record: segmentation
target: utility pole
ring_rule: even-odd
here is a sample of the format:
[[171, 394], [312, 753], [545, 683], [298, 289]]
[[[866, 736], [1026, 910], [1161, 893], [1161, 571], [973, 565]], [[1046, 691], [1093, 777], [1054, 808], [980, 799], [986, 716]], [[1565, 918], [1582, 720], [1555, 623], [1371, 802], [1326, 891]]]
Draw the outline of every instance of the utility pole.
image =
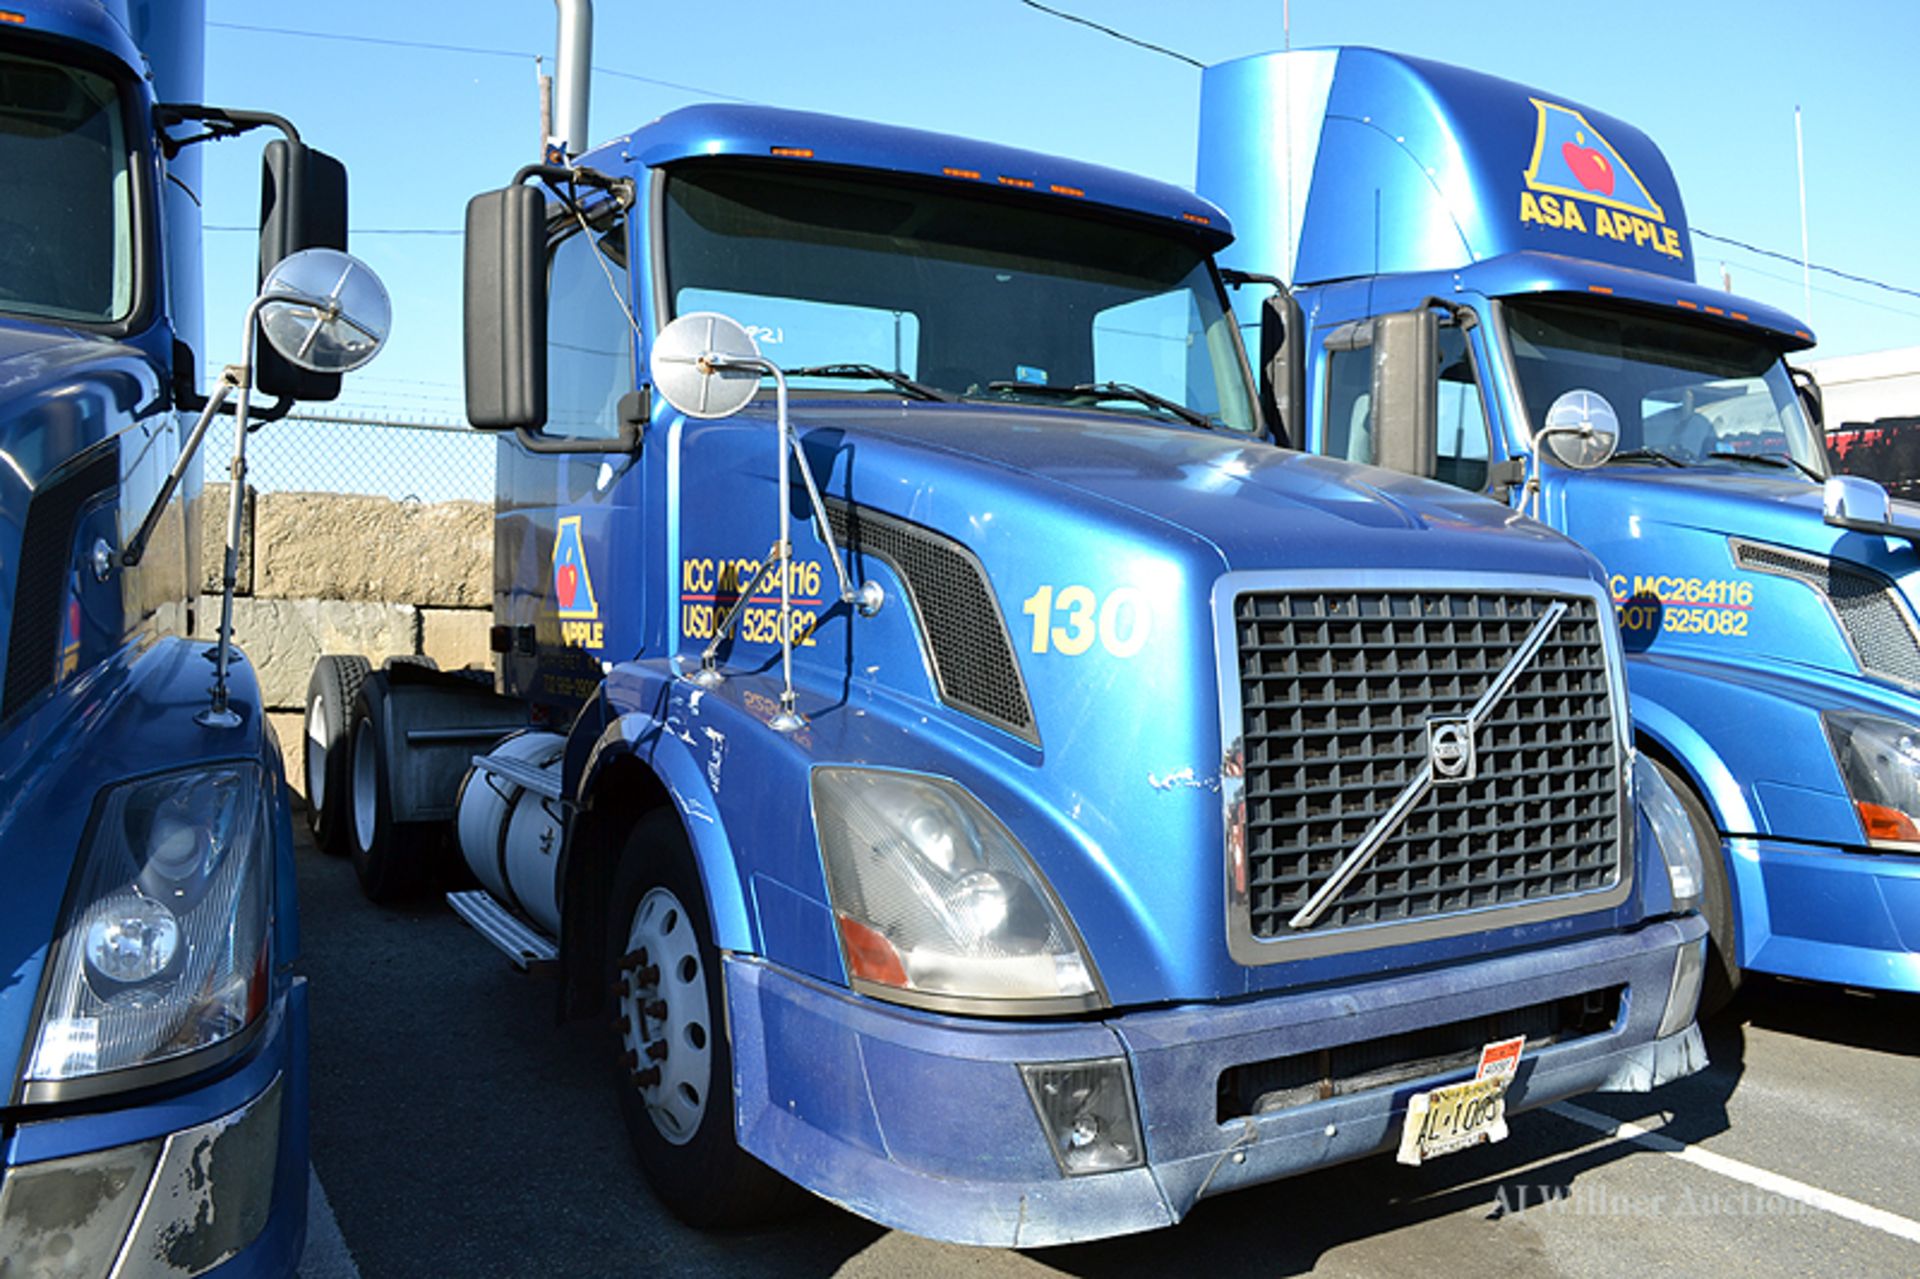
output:
[[552, 79], [544, 70], [544, 57], [535, 56], [539, 117], [539, 138], [536, 153], [544, 157], [548, 141], [552, 136]]

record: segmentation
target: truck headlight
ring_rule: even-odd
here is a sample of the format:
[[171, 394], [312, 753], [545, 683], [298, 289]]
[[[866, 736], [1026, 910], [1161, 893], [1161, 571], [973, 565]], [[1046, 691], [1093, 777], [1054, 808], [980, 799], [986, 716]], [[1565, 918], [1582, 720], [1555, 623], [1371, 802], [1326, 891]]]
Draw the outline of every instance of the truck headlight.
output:
[[936, 1007], [943, 1001], [996, 1000], [995, 1012], [1011, 1011], [998, 1001], [1048, 1001], [1042, 1012], [1094, 1007], [1100, 1003], [1092, 968], [1066, 918], [1018, 841], [978, 800], [952, 781], [930, 776], [856, 768], [821, 768], [812, 773], [814, 820], [849, 973], [858, 984], [909, 993]]
[[1821, 716], [1834, 756], [1869, 846], [1911, 852], [1920, 851], [1920, 727], [1883, 716], [1843, 711], [1828, 711]]
[[1634, 757], [1633, 775], [1636, 800], [1646, 815], [1666, 865], [1675, 912], [1681, 912], [1697, 909], [1704, 887], [1704, 863], [1693, 825], [1680, 798], [1648, 757], [1641, 754]]
[[57, 941], [41, 1018], [26, 1075], [28, 1082], [59, 1083], [161, 1062], [216, 1045], [250, 1025], [265, 1006], [269, 980], [270, 872], [261, 851], [271, 838], [262, 776], [254, 765], [234, 765], [176, 773], [121, 785], [105, 793], [88, 830]]

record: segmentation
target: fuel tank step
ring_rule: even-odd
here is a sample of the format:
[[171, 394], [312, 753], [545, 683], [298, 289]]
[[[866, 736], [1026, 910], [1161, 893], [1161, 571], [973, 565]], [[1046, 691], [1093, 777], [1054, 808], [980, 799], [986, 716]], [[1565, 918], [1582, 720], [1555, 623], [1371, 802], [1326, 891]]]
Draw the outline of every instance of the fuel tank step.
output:
[[557, 968], [558, 953], [556, 945], [512, 915], [482, 889], [447, 893], [448, 905], [484, 938], [503, 953], [516, 968], [529, 973], [545, 973]]

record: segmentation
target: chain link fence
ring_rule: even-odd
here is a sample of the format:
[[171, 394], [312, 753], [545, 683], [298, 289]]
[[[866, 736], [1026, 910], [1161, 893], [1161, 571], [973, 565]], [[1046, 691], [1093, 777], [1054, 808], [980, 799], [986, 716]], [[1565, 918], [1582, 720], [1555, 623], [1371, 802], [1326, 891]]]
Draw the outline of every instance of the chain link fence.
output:
[[[401, 415], [325, 405], [302, 405], [285, 419], [258, 428], [247, 442], [248, 484], [257, 492], [307, 492], [367, 495], [425, 504], [459, 500], [493, 503], [496, 443], [492, 437], [451, 422], [394, 420]], [[233, 448], [233, 419], [221, 418], [210, 427], [202, 456], [205, 480], [212, 485], [226, 481]]]

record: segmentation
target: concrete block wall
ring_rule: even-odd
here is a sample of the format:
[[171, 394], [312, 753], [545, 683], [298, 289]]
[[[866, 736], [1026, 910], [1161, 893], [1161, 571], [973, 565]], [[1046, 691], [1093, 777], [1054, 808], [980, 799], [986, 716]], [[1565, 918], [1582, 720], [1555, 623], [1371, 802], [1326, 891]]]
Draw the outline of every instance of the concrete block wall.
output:
[[[390, 655], [430, 655], [443, 669], [492, 665], [487, 636], [491, 621], [492, 510], [485, 502], [461, 501], [426, 504], [367, 496], [247, 491], [243, 514], [234, 620], [235, 640], [254, 666], [287, 757], [287, 773], [296, 790], [303, 790], [300, 717], [313, 664], [324, 653], [362, 654], [376, 666]], [[202, 595], [196, 619], [198, 635], [213, 639], [219, 625], [228, 486], [209, 483], [201, 498]]]

